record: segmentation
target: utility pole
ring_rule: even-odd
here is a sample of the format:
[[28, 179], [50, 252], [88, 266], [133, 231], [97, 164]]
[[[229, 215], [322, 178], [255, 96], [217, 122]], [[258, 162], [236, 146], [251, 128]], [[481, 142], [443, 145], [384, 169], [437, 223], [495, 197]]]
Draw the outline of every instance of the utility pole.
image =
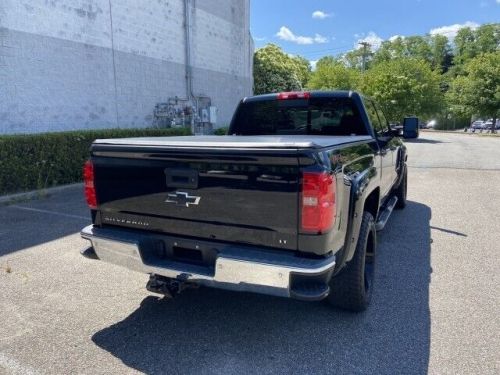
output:
[[360, 44], [363, 48], [362, 63], [362, 69], [363, 73], [366, 69], [366, 65], [367, 59], [369, 53], [368, 50], [371, 46], [371, 44], [365, 41], [361, 42], [359, 42], [359, 46]]

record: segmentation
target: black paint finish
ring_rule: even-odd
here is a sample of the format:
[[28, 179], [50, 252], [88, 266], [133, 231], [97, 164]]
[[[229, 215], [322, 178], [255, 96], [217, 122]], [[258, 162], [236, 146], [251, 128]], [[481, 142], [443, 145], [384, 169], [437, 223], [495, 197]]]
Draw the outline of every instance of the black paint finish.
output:
[[[334, 92], [333, 97], [348, 98], [354, 102], [368, 137], [288, 135], [283, 137], [260, 135], [250, 136], [202, 137], [198, 148], [195, 137], [175, 137], [158, 140], [150, 139], [112, 140], [98, 141], [91, 147], [99, 206], [93, 216], [95, 226], [118, 226], [196, 239], [297, 251], [297, 255], [320, 256], [341, 251], [339, 259], [348, 262], [351, 249], [357, 235], [357, 228], [365, 200], [377, 191], [379, 204], [385, 200], [399, 180], [398, 176], [406, 159], [406, 150], [400, 139], [388, 136], [379, 140], [366, 114], [362, 98], [359, 94], [347, 92]], [[336, 179], [336, 208], [334, 225], [327, 233], [309, 234], [300, 231], [300, 209], [302, 171], [329, 171]], [[247, 101], [276, 100], [276, 94], [245, 99]], [[324, 98], [329, 93], [313, 93], [310, 95]]]

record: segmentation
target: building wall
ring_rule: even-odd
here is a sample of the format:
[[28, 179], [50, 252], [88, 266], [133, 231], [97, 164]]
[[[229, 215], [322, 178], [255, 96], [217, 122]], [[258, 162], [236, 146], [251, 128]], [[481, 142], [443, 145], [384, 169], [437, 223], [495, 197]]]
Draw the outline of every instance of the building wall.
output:
[[[152, 117], [155, 104], [174, 96], [186, 97], [185, 62], [184, 0], [159, 0], [144, 2], [133, 0], [0, 0], [0, 133], [15, 133], [53, 131], [90, 128], [148, 126], [152, 124]], [[192, 0], [192, 38], [193, 90], [196, 95], [205, 95], [212, 98], [212, 104], [218, 107], [218, 125], [227, 124], [239, 99], [252, 93], [252, 61], [253, 43], [249, 31], [249, 0]]]

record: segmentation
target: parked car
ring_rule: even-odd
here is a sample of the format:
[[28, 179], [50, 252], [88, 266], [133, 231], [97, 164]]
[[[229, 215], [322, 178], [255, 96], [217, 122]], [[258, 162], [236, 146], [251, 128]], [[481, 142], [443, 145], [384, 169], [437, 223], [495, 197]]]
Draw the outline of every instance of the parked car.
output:
[[477, 130], [482, 129], [483, 129], [484, 123], [484, 121], [480, 120], [475, 120], [471, 125], [471, 129]]
[[93, 244], [83, 255], [149, 274], [148, 290], [171, 296], [195, 285], [261, 293], [310, 301], [325, 299], [335, 306], [354, 311], [366, 310], [372, 295], [378, 229], [382, 230], [394, 208], [405, 208], [407, 187], [407, 148], [386, 120], [380, 107], [373, 101], [355, 92], [292, 92], [247, 97], [239, 103], [226, 136], [170, 137], [95, 140], [91, 148], [91, 157], [84, 167], [85, 193], [93, 224], [83, 229], [81, 235]]
[[491, 120], [487, 120], [489, 121], [485, 121], [483, 125], [483, 130], [492, 130], [493, 128], [493, 121]]
[[432, 120], [428, 122], [427, 121], [426, 128], [429, 129], [434, 129], [437, 123], [436, 120]]

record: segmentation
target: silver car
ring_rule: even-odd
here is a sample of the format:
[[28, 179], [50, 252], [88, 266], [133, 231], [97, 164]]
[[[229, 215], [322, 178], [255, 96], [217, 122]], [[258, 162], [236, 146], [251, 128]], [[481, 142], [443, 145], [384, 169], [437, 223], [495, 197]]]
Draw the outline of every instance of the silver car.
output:
[[471, 128], [475, 130], [484, 129], [483, 127], [484, 123], [485, 122], [481, 120], [477, 120], [475, 121], [471, 124]]

